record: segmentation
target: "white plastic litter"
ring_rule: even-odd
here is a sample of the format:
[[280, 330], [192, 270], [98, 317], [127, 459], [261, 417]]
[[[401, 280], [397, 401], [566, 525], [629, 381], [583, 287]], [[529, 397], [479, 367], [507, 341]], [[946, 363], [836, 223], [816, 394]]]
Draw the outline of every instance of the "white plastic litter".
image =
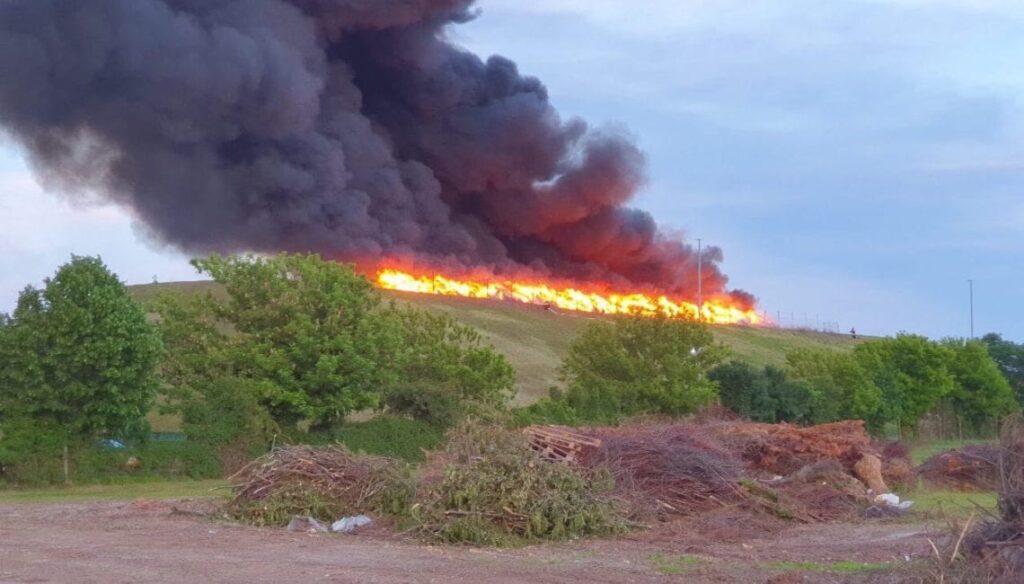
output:
[[884, 504], [888, 506], [898, 506], [900, 502], [900, 498], [896, 495], [891, 493], [887, 493], [885, 494], [881, 494], [876, 496], [874, 500], [875, 502], [880, 504]]
[[319, 533], [324, 533], [328, 532], [328, 527], [314, 518], [306, 516], [294, 516], [289, 523], [287, 527], [288, 531], [296, 532]]
[[884, 505], [902, 511], [908, 510], [914, 503], [913, 501], [901, 501], [899, 496], [891, 493], [877, 495], [874, 500], [876, 504]]
[[345, 517], [335, 522], [331, 525], [331, 531], [338, 533], [352, 533], [358, 528], [368, 525], [372, 523], [372, 519], [364, 515], [357, 515], [359, 516]]

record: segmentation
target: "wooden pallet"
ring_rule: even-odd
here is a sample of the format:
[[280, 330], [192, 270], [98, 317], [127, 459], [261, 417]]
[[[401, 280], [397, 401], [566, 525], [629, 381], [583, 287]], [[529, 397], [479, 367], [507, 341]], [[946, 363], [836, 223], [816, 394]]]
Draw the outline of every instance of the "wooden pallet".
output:
[[556, 426], [532, 426], [525, 429], [524, 433], [529, 436], [531, 447], [547, 460], [572, 464], [580, 462], [581, 458], [587, 451], [600, 448], [602, 444], [600, 439], [585, 435], [568, 428]]

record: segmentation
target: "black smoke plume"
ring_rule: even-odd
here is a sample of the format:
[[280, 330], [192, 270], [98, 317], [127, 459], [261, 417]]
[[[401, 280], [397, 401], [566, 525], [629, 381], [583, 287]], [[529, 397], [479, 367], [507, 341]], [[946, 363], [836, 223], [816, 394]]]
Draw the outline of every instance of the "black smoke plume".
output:
[[[660, 232], [650, 214], [625, 206], [643, 182], [644, 155], [621, 133], [590, 129], [581, 119], [563, 120], [549, 103], [545, 86], [504, 57], [480, 58], [446, 39], [446, 28], [474, 17], [473, 0], [0, 0], [0, 125], [27, 149], [39, 177], [61, 190], [90, 189], [132, 210], [152, 235], [187, 252], [315, 251], [329, 257], [371, 264], [383, 258], [398, 258], [452, 270], [485, 268], [496, 273], [529, 272], [553, 277], [655, 287], [692, 296], [696, 287], [696, 253], [691, 247]], [[726, 280], [717, 267], [722, 252], [712, 247], [704, 252], [704, 291], [723, 292]]]

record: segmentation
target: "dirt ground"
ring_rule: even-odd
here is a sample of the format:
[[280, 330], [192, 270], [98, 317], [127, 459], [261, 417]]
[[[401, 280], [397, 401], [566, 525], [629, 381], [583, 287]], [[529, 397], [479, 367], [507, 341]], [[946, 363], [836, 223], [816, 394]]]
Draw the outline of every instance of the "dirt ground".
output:
[[[621, 538], [503, 550], [431, 546], [378, 531], [354, 535], [298, 534], [283, 530], [244, 527], [202, 515], [211, 505], [201, 501], [141, 501], [0, 505], [0, 583], [82, 582], [112, 583], [229, 582], [348, 582], [371, 583], [431, 582], [665, 582], [722, 583], [745, 582], [892, 582], [900, 580], [911, 560], [927, 557], [929, 531], [925, 526], [903, 522], [866, 522], [793, 526], [725, 511], [651, 530], [635, 532]], [[898, 573], [887, 570], [849, 574], [797, 571], [781, 562], [814, 562], [822, 565], [842, 561], [888, 564]]]

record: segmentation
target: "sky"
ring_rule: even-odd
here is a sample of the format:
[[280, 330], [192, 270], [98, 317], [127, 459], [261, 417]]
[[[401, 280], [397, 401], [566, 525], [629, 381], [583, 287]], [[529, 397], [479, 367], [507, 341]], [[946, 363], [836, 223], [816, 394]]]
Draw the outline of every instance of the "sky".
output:
[[[785, 326], [821, 326], [884, 335], [907, 331], [937, 338], [970, 334], [968, 279], [974, 281], [976, 333], [995, 331], [1024, 342], [1024, 119], [1024, 3], [996, 0], [689, 0], [481, 0], [478, 19], [450, 31], [452, 40], [482, 55], [500, 54], [515, 60], [523, 72], [541, 77], [562, 115], [628, 129], [648, 156], [648, 182], [636, 202], [673, 231], [723, 248], [731, 285], [754, 293], [764, 311]], [[128, 283], [197, 279], [185, 256], [149, 238], [127, 211], [78, 196], [73, 199], [40, 188], [15, 144], [0, 137], [0, 312], [10, 310], [25, 284], [38, 284], [73, 254], [99, 256]]]

